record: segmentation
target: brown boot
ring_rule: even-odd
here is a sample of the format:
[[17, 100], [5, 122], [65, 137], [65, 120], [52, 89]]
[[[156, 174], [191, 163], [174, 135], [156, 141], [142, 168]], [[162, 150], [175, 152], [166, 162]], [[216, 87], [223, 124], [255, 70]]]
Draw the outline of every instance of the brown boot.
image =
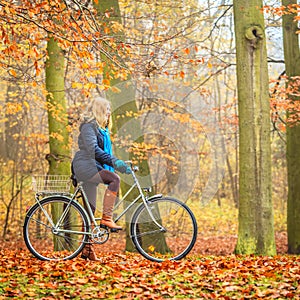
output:
[[93, 247], [91, 244], [86, 244], [81, 253], [81, 257], [84, 259], [88, 259], [92, 261], [98, 261], [99, 259], [97, 257]]
[[118, 194], [107, 189], [105, 192], [103, 203], [103, 213], [101, 221], [101, 225], [103, 225], [116, 230], [121, 230], [122, 228], [115, 223], [112, 218], [113, 210], [115, 203], [115, 202], [117, 195]]

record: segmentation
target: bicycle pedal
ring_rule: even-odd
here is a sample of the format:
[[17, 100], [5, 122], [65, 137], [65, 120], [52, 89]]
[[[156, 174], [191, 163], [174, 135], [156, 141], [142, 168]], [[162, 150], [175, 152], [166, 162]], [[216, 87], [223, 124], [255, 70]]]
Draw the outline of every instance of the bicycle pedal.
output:
[[106, 225], [100, 224], [100, 228], [108, 230], [109, 229]]
[[104, 229], [111, 232], [112, 233], [117, 233], [119, 231], [124, 230], [122, 228], [120, 229], [115, 228], [111, 228], [105, 225], [101, 224], [100, 223], [100, 228]]
[[118, 233], [117, 232], [122, 230], [122, 227], [121, 229], [111, 228], [110, 227], [110, 232], [114, 233]]

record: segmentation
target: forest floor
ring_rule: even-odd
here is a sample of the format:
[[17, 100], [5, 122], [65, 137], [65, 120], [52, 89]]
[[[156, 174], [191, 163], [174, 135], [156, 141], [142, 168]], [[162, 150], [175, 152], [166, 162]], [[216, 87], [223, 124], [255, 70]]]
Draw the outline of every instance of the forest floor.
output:
[[32, 257], [22, 240], [12, 241], [1, 241], [0, 248], [0, 299], [101, 299], [267, 299], [300, 299], [300, 256], [286, 255], [287, 247], [287, 238], [285, 232], [276, 233], [277, 255], [272, 257], [261, 256], [233, 255], [236, 239], [235, 235], [204, 237], [199, 235], [195, 246], [187, 257], [177, 262], [171, 261], [160, 263], [150, 262], [136, 253], [124, 253], [125, 239], [117, 233], [105, 244], [97, 247], [97, 254], [101, 261], [97, 262], [86, 261], [79, 257], [72, 260], [61, 262], [44, 262]]
[[198, 224], [198, 236], [195, 246], [187, 257], [179, 261], [168, 261], [161, 263], [157, 263], [147, 260], [137, 253], [131, 253], [125, 252], [125, 238], [124, 233], [112, 234], [110, 239], [105, 244], [96, 246], [97, 254], [101, 261], [96, 262], [87, 261], [78, 256], [72, 260], [60, 262], [49, 262], [41, 261], [33, 257], [27, 249], [22, 238], [22, 225], [16, 226], [9, 233], [14, 239], [8, 237], [4, 240], [0, 240], [0, 299], [43, 299], [47, 300], [62, 299], [300, 299], [300, 256], [287, 254], [287, 242], [285, 209], [277, 209], [274, 214], [275, 222], [277, 255], [273, 256], [235, 255], [234, 250], [237, 239], [237, 210], [229, 204], [222, 203], [222, 208], [212, 201], [204, 210], [197, 206], [193, 207]]

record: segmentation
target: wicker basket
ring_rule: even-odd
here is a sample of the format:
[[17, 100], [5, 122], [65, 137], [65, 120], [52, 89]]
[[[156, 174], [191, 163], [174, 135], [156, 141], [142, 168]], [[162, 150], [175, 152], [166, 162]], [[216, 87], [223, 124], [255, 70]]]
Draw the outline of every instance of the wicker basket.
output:
[[33, 190], [37, 193], [70, 193], [71, 181], [70, 175], [37, 175], [32, 177], [32, 184]]

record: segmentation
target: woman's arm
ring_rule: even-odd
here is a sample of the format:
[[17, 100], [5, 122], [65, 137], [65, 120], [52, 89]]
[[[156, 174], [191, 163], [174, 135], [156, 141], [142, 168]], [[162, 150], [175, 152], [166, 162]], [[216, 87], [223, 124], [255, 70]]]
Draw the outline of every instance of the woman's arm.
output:
[[96, 160], [103, 165], [104, 164], [111, 166], [113, 166], [117, 158], [109, 154], [104, 152], [103, 149], [100, 148], [98, 144], [97, 135], [94, 125], [90, 123], [86, 123], [81, 126], [81, 135], [82, 141], [86, 150], [92, 158]]

